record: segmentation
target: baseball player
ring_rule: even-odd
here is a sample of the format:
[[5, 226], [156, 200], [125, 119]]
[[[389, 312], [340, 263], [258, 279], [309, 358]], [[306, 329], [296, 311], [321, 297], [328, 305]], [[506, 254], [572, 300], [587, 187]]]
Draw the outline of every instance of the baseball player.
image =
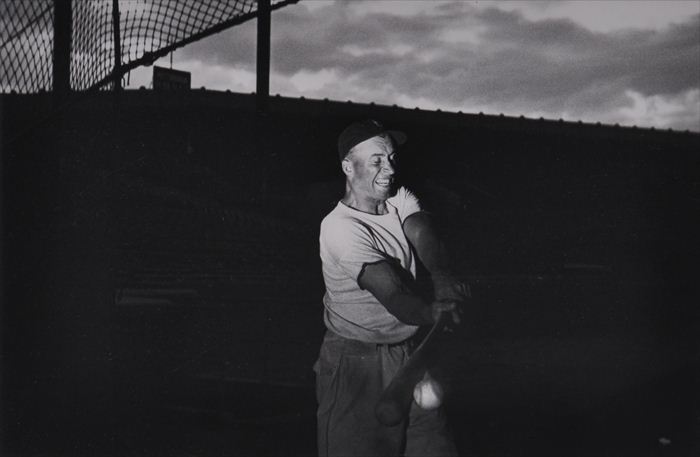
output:
[[[438, 238], [427, 214], [423, 212], [417, 199], [407, 188], [397, 186], [395, 175], [397, 148], [406, 141], [406, 135], [398, 131], [387, 130], [377, 121], [367, 120], [349, 125], [339, 136], [338, 151], [346, 183], [345, 194], [334, 209], [322, 220], [320, 234], [320, 254], [326, 291], [324, 297], [324, 321], [327, 329], [314, 370], [317, 376], [318, 424], [318, 448], [320, 456], [453, 456], [457, 454], [442, 408], [426, 410], [414, 403], [404, 423], [394, 428], [380, 425], [373, 410], [382, 392], [410, 355], [411, 339], [420, 326], [433, 324], [441, 313], [449, 313], [454, 324], [459, 324], [458, 303], [465, 299], [463, 286], [453, 278], [447, 267], [445, 246]], [[427, 304], [415, 291], [416, 255], [431, 274], [436, 300]]]

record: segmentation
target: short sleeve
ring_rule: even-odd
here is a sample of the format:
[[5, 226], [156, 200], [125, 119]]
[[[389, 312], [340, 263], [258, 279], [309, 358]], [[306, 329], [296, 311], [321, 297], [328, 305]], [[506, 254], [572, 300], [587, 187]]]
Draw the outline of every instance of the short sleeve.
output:
[[389, 259], [387, 255], [376, 247], [372, 241], [371, 231], [359, 222], [346, 219], [342, 219], [323, 223], [321, 227], [320, 239], [321, 257], [324, 262], [331, 262], [341, 271], [357, 281], [365, 265]]
[[411, 215], [422, 210], [418, 199], [414, 193], [404, 187], [400, 187], [397, 191], [396, 195], [387, 200], [387, 202], [393, 205], [397, 210], [401, 222], [405, 221], [406, 218]]

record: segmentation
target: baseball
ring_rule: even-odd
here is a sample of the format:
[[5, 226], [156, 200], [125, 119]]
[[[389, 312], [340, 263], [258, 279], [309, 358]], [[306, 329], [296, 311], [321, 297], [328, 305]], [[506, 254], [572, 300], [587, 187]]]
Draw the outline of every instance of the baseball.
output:
[[426, 377], [415, 385], [413, 394], [415, 402], [423, 409], [430, 410], [438, 408], [441, 405], [443, 396], [443, 390], [439, 383], [427, 375]]

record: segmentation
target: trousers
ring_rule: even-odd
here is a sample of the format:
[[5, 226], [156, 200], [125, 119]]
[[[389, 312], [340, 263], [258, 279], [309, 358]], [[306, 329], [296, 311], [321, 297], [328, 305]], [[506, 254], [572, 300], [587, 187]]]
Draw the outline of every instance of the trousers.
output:
[[368, 343], [344, 338], [328, 330], [325, 335], [314, 370], [316, 374], [316, 392], [318, 404], [317, 417], [317, 441], [319, 457], [379, 457], [404, 456], [408, 457], [457, 456], [457, 451], [442, 407], [434, 410], [424, 410], [413, 401], [408, 417], [402, 424], [392, 427], [383, 426], [374, 415], [374, 408], [382, 393], [399, 369], [409, 358], [411, 345], [407, 342], [392, 345]]

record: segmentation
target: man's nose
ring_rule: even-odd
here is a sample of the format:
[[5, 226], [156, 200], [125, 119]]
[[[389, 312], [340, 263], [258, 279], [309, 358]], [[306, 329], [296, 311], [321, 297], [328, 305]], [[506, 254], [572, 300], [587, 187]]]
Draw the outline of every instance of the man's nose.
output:
[[394, 175], [395, 171], [395, 167], [391, 160], [386, 160], [384, 163], [383, 170], [385, 173]]

